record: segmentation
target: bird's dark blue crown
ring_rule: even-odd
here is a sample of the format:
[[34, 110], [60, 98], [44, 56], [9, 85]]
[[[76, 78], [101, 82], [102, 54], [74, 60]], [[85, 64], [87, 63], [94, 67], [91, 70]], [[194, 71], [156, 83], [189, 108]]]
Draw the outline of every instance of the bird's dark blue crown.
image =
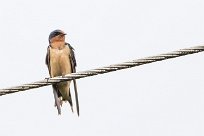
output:
[[50, 40], [54, 37], [61, 34], [65, 34], [62, 30], [58, 29], [53, 31], [50, 33], [48, 40], [50, 44]]

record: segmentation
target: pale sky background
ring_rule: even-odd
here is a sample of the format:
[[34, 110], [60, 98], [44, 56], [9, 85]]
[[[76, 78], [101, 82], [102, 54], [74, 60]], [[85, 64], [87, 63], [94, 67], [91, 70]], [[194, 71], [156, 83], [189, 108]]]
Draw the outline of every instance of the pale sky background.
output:
[[[47, 68], [45, 64], [45, 59], [46, 49], [48, 45], [48, 36], [51, 31], [57, 29], [62, 29], [68, 34], [66, 39], [75, 49], [78, 64], [77, 71], [81, 71], [149, 56], [155, 55], [202, 44], [204, 44], [204, 0], [198, 0], [84, 0], [35, 0], [31, 1], [25, 0], [6, 0], [0, 2], [0, 35], [1, 43], [0, 56], [1, 68], [0, 88], [13, 86], [40, 80], [48, 76]], [[63, 105], [61, 117], [57, 115], [57, 110], [54, 106], [54, 100], [51, 86], [36, 89], [0, 97], [0, 136], [35, 136], [39, 135], [54, 136], [58, 135], [75, 136], [105, 136], [109, 135], [122, 136], [195, 136], [204, 136], [204, 88], [203, 84], [204, 74], [204, 53], [200, 53], [155, 63], [111, 73], [77, 80], [78, 84], [80, 107], [80, 117], [77, 117], [76, 111], [73, 115], [67, 102]]]

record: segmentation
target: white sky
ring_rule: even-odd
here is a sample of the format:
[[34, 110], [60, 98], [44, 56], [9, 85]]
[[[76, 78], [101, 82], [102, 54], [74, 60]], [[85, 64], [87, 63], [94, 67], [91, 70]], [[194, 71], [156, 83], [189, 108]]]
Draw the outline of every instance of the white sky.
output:
[[[0, 32], [1, 46], [0, 55], [1, 69], [0, 88], [3, 88], [39, 80], [43, 79], [48, 76], [45, 60], [46, 49], [48, 44], [48, 36], [51, 31], [55, 29], [61, 29], [68, 33], [67, 40], [75, 48], [78, 65], [77, 71], [86, 70], [103, 66], [167, 52], [179, 49], [198, 45], [204, 43], [204, 0], [103, 0], [99, 1], [95, 0], [44, 0], [35, 0], [31, 1], [25, 0], [7, 0], [0, 2]], [[130, 69], [78, 80], [78, 85], [81, 116], [78, 118], [76, 114], [72, 114], [69, 106], [67, 103], [63, 105], [61, 117], [57, 115], [57, 111], [54, 105], [54, 100], [51, 87], [45, 87], [20, 93], [3, 96], [0, 99], [0, 135], [3, 136], [30, 136], [43, 135], [54, 136], [59, 135], [82, 136], [102, 136], [113, 135], [122, 136], [126, 135], [131, 136], [191, 136], [193, 135], [200, 136], [204, 135], [204, 88], [203, 84], [204, 72], [204, 54], [201, 53], [146, 65]]]

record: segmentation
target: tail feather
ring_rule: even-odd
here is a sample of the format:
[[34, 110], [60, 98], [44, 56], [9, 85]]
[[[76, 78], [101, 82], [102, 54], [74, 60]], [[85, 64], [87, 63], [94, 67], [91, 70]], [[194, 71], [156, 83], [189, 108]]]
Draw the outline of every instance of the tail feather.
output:
[[53, 85], [53, 91], [55, 102], [56, 108], [57, 106], [58, 114], [61, 115], [61, 108], [60, 105], [61, 107], [61, 102], [59, 101], [61, 101], [58, 95], [58, 93], [57, 89], [55, 85]]
[[69, 97], [68, 101], [71, 107], [72, 113], [73, 111], [73, 106], [71, 94], [70, 89], [69, 90]]
[[74, 84], [74, 88], [75, 94], [76, 106], [78, 117], [80, 113], [79, 112], [79, 102], [78, 97], [77, 84], [75, 79], [73, 80]]

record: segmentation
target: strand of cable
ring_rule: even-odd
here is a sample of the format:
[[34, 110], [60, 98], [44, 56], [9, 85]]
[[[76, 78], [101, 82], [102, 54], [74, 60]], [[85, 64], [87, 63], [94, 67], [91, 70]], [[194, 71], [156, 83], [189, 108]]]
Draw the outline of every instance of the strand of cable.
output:
[[195, 46], [197, 47], [193, 47], [184, 49], [180, 49], [180, 50], [154, 56], [146, 57], [141, 59], [137, 59], [132, 61], [116, 64], [104, 67], [94, 69], [90, 70], [84, 71], [79, 72], [66, 75], [62, 77], [62, 76], [51, 78], [46, 78], [43, 80], [37, 81], [32, 83], [24, 84], [19, 86], [11, 87], [3, 89], [0, 89], [0, 96], [3, 95], [19, 92], [24, 91], [49, 85], [54, 84], [65, 81], [69, 81], [75, 79], [85, 78], [86, 77], [93, 76], [106, 73], [115, 71], [129, 68], [146, 64], [164, 60], [169, 59], [170, 59], [182, 56], [196, 53], [204, 51], [204, 46]]

